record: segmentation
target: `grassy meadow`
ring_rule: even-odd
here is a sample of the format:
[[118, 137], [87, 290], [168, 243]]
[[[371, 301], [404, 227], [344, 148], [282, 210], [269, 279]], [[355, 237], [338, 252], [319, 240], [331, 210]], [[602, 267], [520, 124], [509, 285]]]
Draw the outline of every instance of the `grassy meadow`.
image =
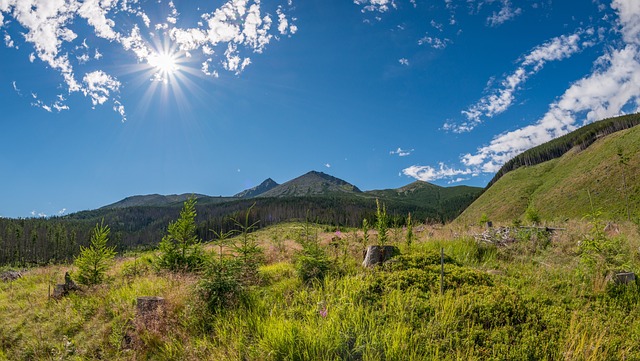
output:
[[[157, 270], [155, 252], [130, 253], [117, 258], [101, 285], [86, 287], [59, 300], [49, 299], [50, 286], [63, 281], [65, 271], [77, 272], [73, 265], [54, 265], [26, 270], [20, 279], [0, 284], [0, 360], [492, 360], [640, 360], [640, 295], [636, 284], [618, 285], [608, 279], [613, 271], [640, 271], [640, 241], [635, 224], [620, 224], [617, 230], [603, 231], [604, 224], [595, 218], [590, 221], [571, 222], [555, 225], [565, 229], [552, 234], [536, 229], [515, 230], [512, 241], [500, 245], [476, 241], [472, 236], [485, 230], [479, 227], [455, 228], [420, 225], [413, 228], [414, 237], [408, 244], [405, 229], [389, 229], [389, 242], [399, 247], [401, 254], [379, 268], [362, 268], [364, 244], [363, 231], [297, 223], [279, 224], [250, 234], [261, 250], [256, 259], [260, 261], [251, 282], [241, 282], [223, 266], [233, 258], [229, 245], [206, 244], [204, 250], [209, 261], [200, 272], [172, 272]], [[162, 296], [167, 303], [151, 324], [136, 319], [136, 298], [142, 296]], [[444, 249], [444, 293], [440, 293], [440, 248]], [[377, 243], [375, 231], [369, 231], [368, 244]], [[303, 253], [311, 242], [315, 253]]]

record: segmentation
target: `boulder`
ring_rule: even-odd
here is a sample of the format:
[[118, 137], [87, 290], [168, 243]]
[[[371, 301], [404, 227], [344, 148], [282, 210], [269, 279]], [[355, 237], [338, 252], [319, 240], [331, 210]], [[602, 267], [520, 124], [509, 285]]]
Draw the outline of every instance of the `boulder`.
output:
[[398, 248], [394, 246], [369, 246], [366, 251], [363, 263], [362, 262], [363, 267], [372, 267], [376, 265], [382, 264], [384, 262], [389, 260], [396, 255], [400, 253]]

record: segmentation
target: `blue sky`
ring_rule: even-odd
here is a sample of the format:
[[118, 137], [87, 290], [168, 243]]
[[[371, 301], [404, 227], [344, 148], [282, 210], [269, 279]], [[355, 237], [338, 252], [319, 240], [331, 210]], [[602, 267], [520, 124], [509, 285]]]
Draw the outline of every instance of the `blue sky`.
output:
[[270, 177], [281, 183], [312, 170], [324, 171], [367, 190], [399, 187], [418, 179], [441, 185], [486, 185], [500, 165], [518, 153], [595, 120], [637, 111], [640, 103], [640, 2], [636, 0], [591, 1], [545, 0], [327, 0], [127, 1], [119, 0], [0, 0], [0, 59], [0, 217], [50, 216], [97, 208], [134, 194], [202, 193], [212, 195], [233, 195]]

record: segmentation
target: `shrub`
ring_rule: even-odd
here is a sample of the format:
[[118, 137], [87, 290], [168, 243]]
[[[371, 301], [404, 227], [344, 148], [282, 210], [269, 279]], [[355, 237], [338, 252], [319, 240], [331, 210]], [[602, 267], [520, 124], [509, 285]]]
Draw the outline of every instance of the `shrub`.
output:
[[75, 266], [78, 267], [78, 281], [83, 284], [88, 285], [94, 285], [102, 282], [106, 272], [110, 266], [116, 253], [113, 247], [107, 247], [108, 240], [110, 231], [109, 227], [102, 223], [96, 225], [91, 236], [91, 242], [88, 248], [81, 247], [80, 253], [76, 258], [74, 262]]
[[303, 244], [303, 249], [297, 256], [295, 260], [296, 271], [300, 279], [305, 283], [310, 283], [314, 281], [322, 281], [330, 269], [330, 262], [324, 250], [318, 245], [312, 243]]
[[241, 268], [238, 260], [233, 259], [212, 260], [207, 267], [205, 274], [198, 284], [198, 292], [201, 298], [206, 304], [208, 309], [213, 315], [225, 309], [236, 306], [243, 298], [245, 288], [241, 280]]

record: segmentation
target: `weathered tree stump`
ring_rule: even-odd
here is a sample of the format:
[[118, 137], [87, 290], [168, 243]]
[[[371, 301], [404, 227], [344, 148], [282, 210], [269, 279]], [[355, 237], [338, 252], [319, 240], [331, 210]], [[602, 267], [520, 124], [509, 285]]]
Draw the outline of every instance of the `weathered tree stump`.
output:
[[0, 278], [3, 282], [7, 282], [15, 280], [19, 278], [21, 278], [22, 274], [20, 272], [12, 270], [8, 270], [8, 271], [3, 272], [0, 274]]
[[151, 328], [158, 328], [164, 316], [164, 310], [165, 300], [163, 297], [155, 296], [144, 296], [137, 298], [136, 311], [136, 323], [138, 327]]
[[616, 273], [613, 278], [614, 283], [619, 284], [628, 284], [635, 283], [636, 281], [636, 277], [635, 273], [631, 272], [622, 272], [620, 273]]
[[363, 263], [362, 262], [363, 267], [372, 267], [383, 263], [399, 253], [399, 249], [394, 246], [369, 246], [366, 251]]
[[60, 299], [68, 294], [72, 291], [77, 291], [81, 289], [71, 278], [67, 271], [65, 274], [65, 284], [56, 284], [53, 291], [52, 298], [56, 299]]

